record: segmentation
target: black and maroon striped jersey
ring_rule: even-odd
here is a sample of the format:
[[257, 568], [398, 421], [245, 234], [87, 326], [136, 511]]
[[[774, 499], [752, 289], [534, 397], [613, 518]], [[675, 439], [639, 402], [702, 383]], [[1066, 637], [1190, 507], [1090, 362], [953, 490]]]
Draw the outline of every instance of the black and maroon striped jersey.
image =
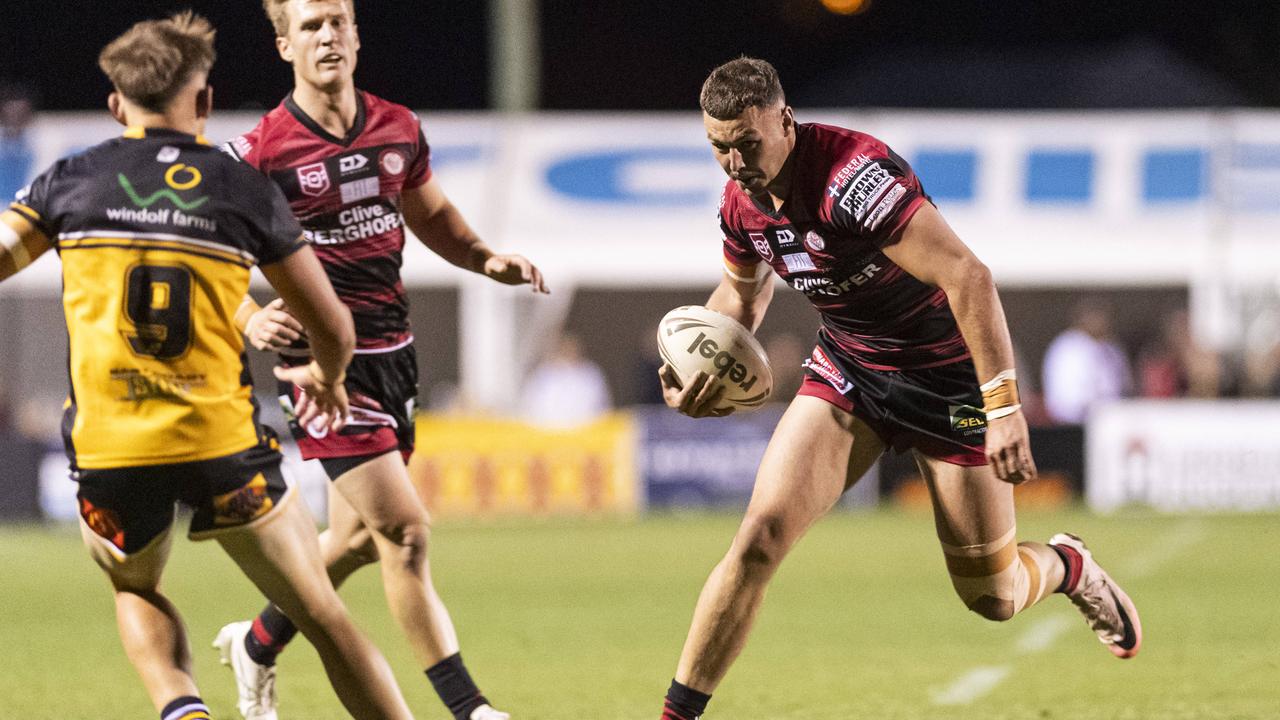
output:
[[726, 185], [720, 208], [726, 261], [739, 268], [753, 269], [763, 260], [790, 286], [804, 293], [819, 311], [826, 334], [855, 361], [876, 370], [920, 369], [953, 363], [969, 356], [943, 291], [914, 278], [886, 257], [881, 248], [895, 241], [914, 213], [929, 199], [908, 164], [877, 139], [862, 133], [822, 124], [799, 124], [792, 162], [790, 193], [778, 213], [760, 205], [730, 180]]
[[407, 108], [357, 90], [358, 110], [355, 124], [345, 137], [335, 137], [314, 121], [289, 97], [261, 119], [253, 130], [228, 142], [223, 149], [267, 175], [282, 189], [337, 292], [352, 312], [357, 336], [357, 351], [378, 351], [402, 346], [412, 341], [406, 297], [400, 274], [405, 234], [399, 199], [402, 191], [424, 185], [431, 177], [428, 146], [417, 115]]

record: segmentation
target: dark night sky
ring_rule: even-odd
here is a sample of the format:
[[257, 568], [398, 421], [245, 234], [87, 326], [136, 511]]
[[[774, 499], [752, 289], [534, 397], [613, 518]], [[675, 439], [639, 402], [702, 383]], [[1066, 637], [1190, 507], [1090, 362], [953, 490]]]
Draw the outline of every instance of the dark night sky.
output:
[[[965, 0], [942, 2], [875, 0], [863, 14], [838, 18], [820, 9], [818, 0], [684, 0], [664, 3], [629, 0], [542, 0], [543, 107], [554, 109], [685, 109], [695, 107], [698, 87], [711, 66], [744, 52], [773, 60], [797, 104], [969, 107], [1144, 107], [1234, 104], [1280, 106], [1280, 5], [1269, 0], [1128, 2]], [[108, 87], [94, 65], [97, 49], [136, 20], [191, 6], [219, 26], [219, 61], [214, 77], [220, 108], [272, 106], [289, 89], [290, 73], [274, 53], [271, 32], [256, 0], [49, 3], [45, 0], [7, 0], [0, 35], [0, 78], [17, 78], [39, 89], [43, 108], [99, 108]], [[363, 42], [358, 79], [360, 86], [416, 108], [477, 109], [488, 106], [487, 3], [483, 0], [365, 0], [356, 4]]]

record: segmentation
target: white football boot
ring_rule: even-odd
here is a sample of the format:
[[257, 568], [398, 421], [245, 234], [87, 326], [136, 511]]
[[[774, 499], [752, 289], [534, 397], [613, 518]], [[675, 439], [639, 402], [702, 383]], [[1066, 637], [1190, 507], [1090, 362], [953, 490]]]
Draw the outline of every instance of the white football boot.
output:
[[235, 678], [239, 697], [237, 707], [245, 720], [278, 720], [276, 708], [277, 701], [275, 689], [276, 666], [264, 666], [257, 663], [249, 656], [245, 647], [245, 639], [252, 626], [252, 621], [242, 621], [226, 625], [219, 632], [213, 644], [219, 652], [221, 663], [230, 666]]
[[1101, 567], [1094, 559], [1090, 551], [1079, 537], [1066, 533], [1060, 533], [1050, 538], [1049, 545], [1072, 548], [1082, 556], [1081, 574], [1074, 592], [1067, 595], [1081, 612], [1102, 643], [1118, 658], [1131, 658], [1138, 653], [1142, 640], [1142, 630], [1138, 612], [1129, 597]]
[[498, 710], [487, 704], [483, 704], [474, 709], [469, 716], [470, 720], [510, 720], [511, 716], [507, 713]]

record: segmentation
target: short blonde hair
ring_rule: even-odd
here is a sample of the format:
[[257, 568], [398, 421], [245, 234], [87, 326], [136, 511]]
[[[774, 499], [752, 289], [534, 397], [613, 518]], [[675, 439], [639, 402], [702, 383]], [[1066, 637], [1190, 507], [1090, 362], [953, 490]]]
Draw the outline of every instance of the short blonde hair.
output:
[[194, 73], [208, 73], [217, 57], [214, 49], [215, 29], [208, 20], [187, 10], [163, 19], [138, 22], [104, 48], [99, 56], [99, 66], [120, 94], [141, 107], [152, 112], [163, 112]]
[[[277, 36], [284, 37], [288, 35], [290, 23], [287, 7], [291, 0], [262, 0], [264, 9], [273, 26]], [[354, 0], [341, 0], [348, 6], [353, 22], [355, 17]]]

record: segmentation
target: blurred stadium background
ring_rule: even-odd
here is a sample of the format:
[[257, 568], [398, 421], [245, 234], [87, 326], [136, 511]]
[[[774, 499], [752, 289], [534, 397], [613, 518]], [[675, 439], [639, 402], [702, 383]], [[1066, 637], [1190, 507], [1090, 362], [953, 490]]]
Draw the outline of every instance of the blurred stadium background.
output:
[[[719, 276], [719, 238], [714, 209], [723, 178], [703, 139], [696, 92], [710, 67], [745, 52], [776, 63], [799, 119], [850, 126], [881, 137], [909, 161], [956, 230], [994, 270], [1013, 332], [1041, 480], [1019, 490], [1025, 536], [1072, 528], [1095, 540], [1143, 608], [1149, 643], [1140, 659], [1119, 668], [1062, 606], [1005, 627], [986, 626], [950, 596], [913, 462], [888, 455], [783, 567], [756, 637], [711, 707], [715, 718], [923, 717], [1280, 718], [1276, 676], [1280, 446], [1280, 6], [1268, 2], [908, 3], [891, 0], [707, 0], [697, 3], [357, 2], [363, 44], [358, 84], [421, 111], [442, 186], [492, 246], [526, 254], [542, 267], [554, 294], [542, 299], [466, 276], [413, 244], [404, 256], [424, 383], [414, 478], [439, 521], [433, 564], [478, 675], [524, 717], [651, 718], [674, 665], [698, 588], [729, 540], [781, 405], [741, 417], [691, 422], [658, 405], [653, 327], [671, 306], [702, 302]], [[108, 595], [77, 543], [74, 498], [57, 436], [66, 375], [58, 261], [50, 256], [0, 287], [0, 637], [0, 718], [79, 717], [111, 707], [104, 717], [140, 717], [148, 711], [112, 634]], [[0, 29], [0, 195], [7, 197], [48, 163], [118, 132], [100, 104], [109, 89], [93, 64], [98, 48], [136, 19], [187, 6], [207, 14], [220, 28], [213, 139], [225, 139], [252, 126], [290, 87], [256, 3], [108, 2], [59, 6], [12, 0]], [[255, 596], [213, 547], [181, 547], [171, 574], [174, 598], [187, 610], [207, 697], [230, 718], [233, 690], [200, 647], [223, 622], [257, 608]], [[797, 385], [818, 321], [800, 293], [780, 292], [761, 330], [785, 402]], [[372, 573], [343, 593], [397, 664], [416, 706], [434, 710], [393, 632]], [[295, 652], [280, 691], [300, 717], [337, 717], [314, 656]], [[317, 469], [294, 462], [290, 470], [322, 517], [325, 484]], [[253, 356], [267, 421], [282, 429], [265, 355]]]

